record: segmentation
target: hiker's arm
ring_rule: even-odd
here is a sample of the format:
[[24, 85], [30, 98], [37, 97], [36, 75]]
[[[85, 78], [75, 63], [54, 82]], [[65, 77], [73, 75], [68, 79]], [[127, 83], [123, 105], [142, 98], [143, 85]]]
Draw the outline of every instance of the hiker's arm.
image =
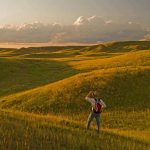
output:
[[86, 95], [85, 100], [86, 100], [92, 104], [96, 101], [92, 98], [93, 92], [91, 91]]
[[101, 100], [102, 108], [106, 108], [106, 104], [104, 103], [102, 99]]
[[87, 96], [86, 95], [85, 100], [87, 100], [89, 102], [93, 104], [95, 101], [94, 99]]

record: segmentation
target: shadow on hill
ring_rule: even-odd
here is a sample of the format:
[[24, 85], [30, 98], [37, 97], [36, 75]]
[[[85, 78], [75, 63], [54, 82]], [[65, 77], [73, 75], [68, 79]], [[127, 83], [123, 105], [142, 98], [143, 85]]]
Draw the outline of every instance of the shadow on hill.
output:
[[149, 50], [150, 48], [150, 41], [129, 41], [125, 42], [112, 42], [106, 43], [90, 46], [58, 46], [40, 47], [33, 47], [17, 49], [0, 49], [0, 56], [3, 57], [16, 57], [35, 58], [62, 58], [73, 57], [77, 55], [84, 55], [90, 57], [111, 57], [116, 54], [119, 53], [134, 51], [143, 50]]
[[98, 46], [100, 46], [102, 51], [114, 53], [117, 52], [127, 52], [131, 51], [144, 50], [150, 50], [150, 41], [129, 41], [125, 42], [114, 42], [106, 44], [102, 44]]
[[86, 46], [81, 48], [80, 51], [80, 52], [84, 52], [81, 54], [91, 57], [95, 56], [94, 57], [108, 58], [116, 55], [120, 55], [122, 53], [134, 51], [146, 50], [150, 50], [150, 41], [129, 41], [125, 42], [110, 42], [96, 45], [90, 46]]
[[[145, 110], [150, 108], [149, 100], [150, 98], [150, 94], [149, 96], [150, 90], [149, 86], [150, 80], [149, 76], [150, 74], [150, 69], [143, 69], [145, 70], [139, 68], [138, 70], [123, 69], [119, 69], [114, 72], [110, 72], [106, 70], [98, 75], [98, 71], [96, 74], [90, 74], [84, 77], [84, 75], [80, 77], [80, 81], [75, 80], [74, 78], [74, 83], [71, 85], [68, 84], [68, 90], [66, 86], [64, 87], [66, 88], [61, 88], [64, 90], [58, 91], [59, 96], [61, 94], [60, 98], [56, 95], [55, 94], [56, 100], [51, 102], [49, 108], [53, 111], [51, 112], [60, 113], [65, 113], [66, 110], [66, 114], [83, 113], [87, 111], [90, 106], [84, 99], [86, 94], [91, 90], [97, 90], [101, 98], [106, 102], [107, 106], [107, 111], [122, 110], [136, 111], [140, 111]], [[67, 93], [67, 95], [66, 95], [62, 93]], [[57, 110], [56, 108], [57, 105]], [[46, 111], [46, 106], [45, 109]]]
[[50, 83], [58, 81], [76, 74], [80, 72], [74, 69], [70, 66], [64, 63], [59, 61], [55, 61], [49, 60], [50, 61], [39, 60], [11, 59], [7, 59], [1, 58], [0, 61], [0, 71], [1, 69], [0, 78], [1, 79], [0, 86], [0, 96], [4, 96], [9, 94], [13, 94], [17, 92], [26, 90], [34, 88], [40, 86]]
[[121, 52], [126, 52], [140, 50], [149, 50], [150, 48], [150, 41], [128, 41], [124, 42], [110, 42], [102, 44], [91, 46], [84, 47], [83, 51], [87, 51], [100, 52], [106, 52], [110, 53]]
[[13, 49], [0, 49], [0, 56], [3, 57], [18, 57], [22, 56], [20, 57], [31, 58], [56, 58], [69, 57], [77, 53], [75, 52], [81, 50], [83, 46], [52, 46], [50, 47], [31, 47], [27, 48]]
[[107, 106], [107, 111], [121, 110], [128, 111], [134, 111], [132, 110], [140, 111], [148, 109], [150, 108], [149, 101], [150, 97], [149, 96], [150, 90], [149, 86], [150, 80], [149, 76], [150, 72], [150, 68], [144, 67], [135, 68], [129, 67], [131, 68], [126, 68], [110, 69], [106, 70], [80, 74], [81, 75], [76, 75], [70, 78], [65, 79], [49, 85], [15, 95], [12, 97], [6, 97], [6, 102], [0, 103], [2, 108], [12, 108], [20, 110], [29, 112], [44, 113], [51, 113], [69, 115], [73, 115], [88, 112], [90, 107], [91, 107], [89, 103], [85, 101], [85, 97], [90, 90], [96, 90], [100, 93], [100, 97], [106, 102]]

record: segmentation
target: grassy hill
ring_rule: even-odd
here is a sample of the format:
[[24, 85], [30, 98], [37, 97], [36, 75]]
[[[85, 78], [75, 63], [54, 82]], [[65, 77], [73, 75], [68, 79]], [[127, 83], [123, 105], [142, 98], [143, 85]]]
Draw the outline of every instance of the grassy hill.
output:
[[94, 71], [87, 73], [83, 73], [63, 80], [30, 90], [22, 92], [5, 97], [3, 97], [3, 101], [1, 103], [1, 107], [7, 109], [5, 108], [10, 108], [17, 109], [25, 111], [46, 113], [51, 112], [69, 114], [83, 113], [88, 110], [87, 108], [89, 107], [84, 100], [85, 96], [90, 90], [95, 89], [101, 94], [100, 96], [109, 104], [107, 110], [108, 111], [119, 110], [117, 109], [126, 110], [144, 110], [150, 108], [149, 99], [149, 95], [150, 89], [149, 85], [150, 81], [149, 74], [150, 76], [150, 67], [140, 67], [136, 68], [128, 67], [121, 67], [117, 69], [116, 68], [101, 70]]
[[[85, 149], [85, 145], [90, 149], [94, 149], [95, 145], [99, 145], [96, 149], [115, 149], [114, 145], [118, 145], [118, 149], [148, 149], [149, 147], [150, 121], [149, 114], [150, 86], [150, 42], [114, 42], [91, 46], [77, 46], [55, 47], [24, 48], [20, 49], [0, 49], [0, 99], [0, 106], [1, 110], [0, 119], [1, 126], [0, 131], [5, 139], [11, 142], [1, 142], [0, 146], [12, 146], [12, 139], [11, 135], [15, 132], [16, 143], [14, 143], [14, 150], [21, 133], [25, 132], [29, 138], [37, 137], [37, 141], [23, 140], [26, 137], [22, 137], [22, 145], [18, 144], [20, 148], [26, 143], [29, 147], [33, 145], [35, 150], [41, 139], [42, 142], [40, 146], [46, 149], [49, 144], [46, 139], [52, 139], [52, 147], [59, 143], [57, 149]], [[84, 130], [87, 118], [90, 111], [90, 104], [84, 100], [85, 97], [89, 90], [97, 90], [99, 94], [107, 104], [107, 108], [102, 114], [102, 131], [101, 135], [96, 135], [93, 130], [88, 133]], [[22, 124], [21, 131], [16, 128]], [[79, 137], [82, 139], [79, 145]], [[52, 133], [46, 131], [51, 129]], [[102, 144], [98, 143], [101, 139]], [[14, 127], [12, 131], [11, 125]], [[4, 129], [3, 125], [7, 126]], [[57, 134], [54, 136], [54, 131]], [[65, 133], [60, 135], [60, 132]]]

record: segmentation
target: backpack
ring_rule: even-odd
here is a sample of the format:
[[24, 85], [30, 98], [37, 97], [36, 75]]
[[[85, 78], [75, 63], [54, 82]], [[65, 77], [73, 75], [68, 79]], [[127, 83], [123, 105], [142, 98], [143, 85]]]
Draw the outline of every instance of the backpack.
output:
[[96, 113], [101, 113], [102, 111], [102, 104], [101, 106], [100, 102], [95, 101], [95, 108], [92, 110]]

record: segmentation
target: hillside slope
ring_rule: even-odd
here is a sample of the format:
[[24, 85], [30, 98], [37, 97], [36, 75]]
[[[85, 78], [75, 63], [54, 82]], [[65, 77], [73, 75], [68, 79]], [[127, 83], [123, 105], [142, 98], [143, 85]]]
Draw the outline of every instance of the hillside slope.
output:
[[[17, 149], [28, 149], [32, 147], [32, 149], [49, 149], [49, 147], [57, 149], [96, 149], [114, 149], [140, 150], [148, 150], [150, 146], [149, 144], [150, 126], [150, 85], [150, 42], [113, 42], [90, 46], [77, 46], [55, 47], [24, 48], [20, 49], [0, 49], [0, 136], [0, 149], [12, 148]], [[86, 121], [91, 110], [91, 106], [84, 98], [90, 90], [97, 90], [100, 96], [108, 106], [101, 115], [101, 134], [97, 135], [93, 130], [95, 128], [92, 123], [92, 128], [89, 132], [85, 131]]]
[[25, 111], [46, 113], [50, 112], [61, 113], [72, 113], [83, 112], [87, 109], [85, 100], [84, 99], [85, 95], [87, 94], [89, 90], [96, 89], [101, 94], [100, 96], [109, 104], [107, 110], [122, 109], [126, 110], [127, 109], [136, 109], [134, 110], [142, 109], [146, 109], [150, 107], [148, 102], [150, 98], [149, 96], [150, 90], [149, 84], [150, 80], [149, 76], [150, 74], [150, 67], [140, 67], [136, 68], [128, 67], [122, 68], [94, 71], [89, 73], [85, 73], [68, 78], [39, 88], [20, 93], [8, 96], [9, 97], [3, 97], [3, 101], [1, 100], [0, 106], [3, 108], [12, 108], [21, 110]]
[[[148, 44], [146, 41], [147, 47], [143, 47], [147, 50], [141, 50], [137, 49], [133, 50], [135, 46], [142, 49], [142, 42], [137, 46], [135, 41], [133, 45], [127, 46], [127, 43], [123, 43], [105, 44], [105, 48], [106, 49], [102, 50], [101, 45], [94, 46], [88, 47], [72, 47], [68, 50], [64, 49], [67, 47], [58, 47], [42, 48], [34, 48], [32, 51], [32, 48], [15, 50], [5, 49], [7, 50], [0, 50], [0, 71], [1, 69], [0, 77], [1, 81], [0, 86], [0, 96], [4, 96], [15, 93], [32, 89], [44, 85], [58, 81], [77, 74], [101, 69], [116, 68], [121, 67], [132, 66], [136, 67], [141, 66], [150, 66], [150, 52], [148, 49]], [[41, 56], [37, 58], [25, 57], [18, 55], [18, 53], [24, 55], [24, 53], [29, 53], [27, 54], [34, 53], [31, 55], [37, 54], [39, 50], [40, 55], [44, 55], [48, 57], [46, 58]], [[114, 52], [118, 47], [115, 46], [120, 45], [120, 52]], [[70, 53], [65, 58], [63, 55], [64, 53]], [[49, 56], [49, 54], [55, 53], [56, 56]], [[111, 47], [116, 47], [113, 52]], [[87, 55], [87, 53], [95, 54], [93, 55]], [[101, 49], [99, 52], [97, 49], [97, 47]], [[124, 52], [125, 47], [128, 49]], [[79, 56], [77, 52], [81, 53]], [[5, 56], [7, 52], [7, 58]], [[107, 56], [109, 53], [109, 57]], [[111, 53], [110, 51], [111, 48]]]

